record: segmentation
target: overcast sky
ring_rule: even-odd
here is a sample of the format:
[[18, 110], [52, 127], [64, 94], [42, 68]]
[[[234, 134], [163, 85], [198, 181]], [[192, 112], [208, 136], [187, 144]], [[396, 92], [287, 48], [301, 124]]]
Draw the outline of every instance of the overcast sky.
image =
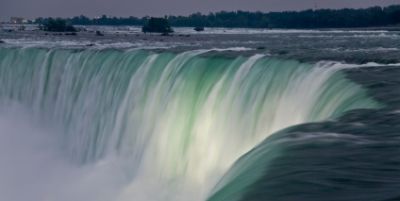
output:
[[213, 11], [230, 10], [263, 11], [301, 10], [315, 7], [322, 8], [338, 8], [349, 7], [354, 8], [367, 7], [377, 5], [383, 6], [393, 4], [400, 4], [400, 0], [0, 0], [0, 19], [5, 20], [12, 16], [17, 16], [31, 18], [42, 16], [62, 17], [74, 16], [82, 14], [92, 17], [103, 14], [115, 16], [135, 16], [139, 17], [147, 15], [153, 16], [174, 15], [186, 15], [195, 12], [209, 13]]

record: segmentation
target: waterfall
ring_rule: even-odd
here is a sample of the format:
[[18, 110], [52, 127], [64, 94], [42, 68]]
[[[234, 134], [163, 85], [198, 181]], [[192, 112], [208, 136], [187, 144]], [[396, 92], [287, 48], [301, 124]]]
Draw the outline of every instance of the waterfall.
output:
[[16, 102], [27, 107], [34, 116], [57, 126], [60, 130], [54, 138], [61, 144], [58, 148], [70, 162], [79, 166], [98, 163], [107, 158], [114, 157], [123, 163], [122, 173], [128, 178], [122, 197], [134, 197], [136, 193], [152, 193], [136, 190], [145, 180], [151, 189], [153, 185], [159, 185], [161, 189], [169, 189], [164, 194], [150, 199], [173, 200], [184, 199], [185, 194], [197, 193], [192, 199], [204, 200], [208, 193], [222, 176], [237, 159], [273, 133], [290, 126], [333, 118], [353, 109], [378, 107], [377, 103], [368, 97], [364, 89], [347, 79], [338, 66], [328, 62], [322, 62], [315, 64], [270, 58], [259, 54], [248, 57], [239, 56], [235, 58], [220, 56], [210, 56], [204, 54], [212, 50], [196, 50], [179, 53], [159, 52], [140, 50], [101, 50], [26, 48], [0, 48], [0, 104], [4, 107]]

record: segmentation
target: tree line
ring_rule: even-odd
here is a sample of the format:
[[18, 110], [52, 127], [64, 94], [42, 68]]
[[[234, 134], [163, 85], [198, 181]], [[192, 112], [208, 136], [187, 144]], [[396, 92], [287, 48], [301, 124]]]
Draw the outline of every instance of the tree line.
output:
[[[188, 16], [165, 16], [171, 26], [180, 27], [220, 27], [243, 28], [340, 28], [363, 27], [369, 27], [395, 25], [400, 25], [400, 5], [393, 5], [385, 7], [373, 7], [362, 9], [325, 9], [297, 11], [273, 12], [266, 13], [260, 12], [236, 11], [229, 12], [225, 11], [207, 14], [195, 13]], [[105, 15], [98, 18], [90, 18], [83, 15], [65, 19], [69, 23], [73, 25], [132, 25], [143, 26], [149, 21], [150, 17], [144, 17], [140, 18], [134, 17], [109, 17]], [[49, 18], [38, 18], [34, 21], [40, 24], [49, 20]]]

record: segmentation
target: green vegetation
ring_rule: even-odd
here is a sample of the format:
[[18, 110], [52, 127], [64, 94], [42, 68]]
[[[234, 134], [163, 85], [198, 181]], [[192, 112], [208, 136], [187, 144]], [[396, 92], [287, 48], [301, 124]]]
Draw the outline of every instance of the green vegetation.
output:
[[[200, 13], [196, 13], [188, 16], [169, 16], [165, 18], [150, 18], [146, 17], [142, 18], [131, 17], [125, 18], [108, 17], [104, 15], [100, 18], [92, 19], [84, 16], [74, 17], [66, 20], [72, 24], [81, 25], [136, 25], [141, 26], [145, 25], [145, 29], [149, 28], [146, 24], [153, 23], [151, 20], [157, 19], [161, 21], [155, 23], [162, 23], [169, 22], [170, 25], [180, 27], [231, 27], [254, 28], [341, 28], [364, 27], [389, 26], [394, 25], [400, 25], [400, 4], [386, 7], [374, 7], [363, 9], [339, 9], [341, 10], [327, 9], [298, 11], [278, 12], [272, 12], [268, 13], [240, 11], [230, 12], [223, 11], [215, 13], [210, 13], [206, 15]], [[35, 21], [39, 23], [46, 19], [40, 18]]]
[[142, 28], [142, 31], [145, 33], [157, 33], [168, 34], [173, 32], [173, 30], [170, 25], [167, 19], [165, 18], [153, 18], [153, 17], [149, 19]]
[[49, 18], [44, 20], [40, 23], [40, 25], [41, 29], [45, 31], [54, 32], [76, 32], [77, 30], [71, 25], [66, 20], [58, 18], [57, 19]]

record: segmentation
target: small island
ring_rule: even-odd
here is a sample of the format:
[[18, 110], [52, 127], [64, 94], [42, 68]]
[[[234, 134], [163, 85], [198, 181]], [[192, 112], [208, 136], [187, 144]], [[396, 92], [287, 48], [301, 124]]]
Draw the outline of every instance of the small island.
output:
[[174, 32], [170, 25], [168, 20], [165, 18], [155, 18], [153, 17], [149, 19], [142, 28], [142, 31], [145, 33], [161, 33], [164, 35], [169, 35], [169, 34]]
[[202, 26], [198, 26], [193, 29], [198, 32], [204, 31], [204, 27]]
[[59, 18], [53, 19], [55, 18], [47, 18], [47, 19], [42, 21], [39, 26], [41, 30], [51, 32], [77, 32], [77, 29], [68, 22], [66, 20]]

